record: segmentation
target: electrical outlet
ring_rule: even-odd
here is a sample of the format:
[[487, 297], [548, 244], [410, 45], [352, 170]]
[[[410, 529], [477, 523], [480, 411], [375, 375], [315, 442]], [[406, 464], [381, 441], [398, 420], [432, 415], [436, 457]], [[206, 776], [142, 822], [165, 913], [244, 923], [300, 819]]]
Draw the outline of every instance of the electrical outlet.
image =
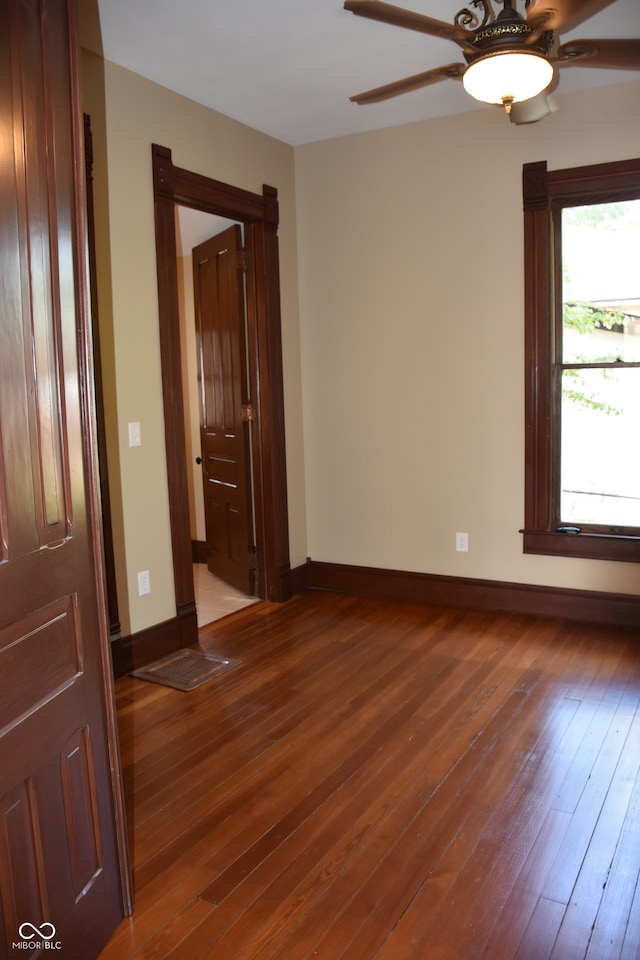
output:
[[456, 532], [455, 536], [456, 550], [458, 552], [468, 552], [469, 548], [468, 541], [468, 533], [464, 532]]
[[139, 597], [150, 593], [150, 575], [148, 570], [138, 572], [138, 589]]

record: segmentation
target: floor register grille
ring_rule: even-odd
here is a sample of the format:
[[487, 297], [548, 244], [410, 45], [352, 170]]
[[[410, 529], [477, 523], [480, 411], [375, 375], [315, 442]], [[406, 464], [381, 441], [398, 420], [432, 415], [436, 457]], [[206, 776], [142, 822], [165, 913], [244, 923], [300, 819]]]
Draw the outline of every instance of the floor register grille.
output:
[[133, 671], [131, 675], [137, 678], [187, 692], [198, 687], [231, 668], [238, 665], [240, 661], [209, 654], [205, 654], [200, 651], [189, 648], [184, 648], [138, 670]]

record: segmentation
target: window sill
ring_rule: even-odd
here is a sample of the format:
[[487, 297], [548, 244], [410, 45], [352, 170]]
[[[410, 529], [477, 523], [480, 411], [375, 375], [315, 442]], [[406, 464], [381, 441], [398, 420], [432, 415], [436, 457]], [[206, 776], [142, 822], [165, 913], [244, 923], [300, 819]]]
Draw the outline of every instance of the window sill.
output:
[[623, 562], [640, 562], [640, 537], [585, 533], [566, 533], [551, 531], [536, 531], [522, 530], [523, 538], [523, 553], [530, 554], [604, 560], [611, 560]]

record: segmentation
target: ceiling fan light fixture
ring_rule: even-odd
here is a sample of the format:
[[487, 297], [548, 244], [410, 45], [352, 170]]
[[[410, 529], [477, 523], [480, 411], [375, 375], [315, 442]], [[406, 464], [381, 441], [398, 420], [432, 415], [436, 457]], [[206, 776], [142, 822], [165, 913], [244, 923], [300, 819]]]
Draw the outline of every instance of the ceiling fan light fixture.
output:
[[536, 52], [519, 50], [489, 53], [472, 62], [467, 68], [463, 76], [463, 84], [466, 91], [474, 98], [487, 103], [504, 104], [508, 112], [512, 103], [528, 100], [542, 92], [551, 82], [553, 75], [553, 66], [546, 57]]

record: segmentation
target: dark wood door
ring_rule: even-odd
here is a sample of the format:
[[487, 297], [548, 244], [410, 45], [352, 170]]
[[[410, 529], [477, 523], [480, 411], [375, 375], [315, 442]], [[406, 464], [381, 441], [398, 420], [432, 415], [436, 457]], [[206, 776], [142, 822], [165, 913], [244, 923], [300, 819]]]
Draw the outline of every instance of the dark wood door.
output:
[[208, 567], [212, 573], [248, 594], [254, 594], [255, 569], [251, 490], [249, 440], [250, 399], [247, 394], [248, 386], [246, 351], [244, 281], [245, 262], [240, 225], [235, 225], [193, 249], [194, 293], [199, 356], [199, 376], [201, 419], [201, 442]]
[[3, 133], [0, 155], [0, 793], [0, 955], [16, 956], [19, 949], [39, 957], [54, 946], [58, 957], [88, 960], [95, 958], [122, 916], [121, 847], [116, 825], [122, 810], [113, 788], [118, 766], [109, 675], [95, 478], [86, 288], [86, 267], [76, 33], [66, 0], [5, 0], [0, 6], [0, 115]]

